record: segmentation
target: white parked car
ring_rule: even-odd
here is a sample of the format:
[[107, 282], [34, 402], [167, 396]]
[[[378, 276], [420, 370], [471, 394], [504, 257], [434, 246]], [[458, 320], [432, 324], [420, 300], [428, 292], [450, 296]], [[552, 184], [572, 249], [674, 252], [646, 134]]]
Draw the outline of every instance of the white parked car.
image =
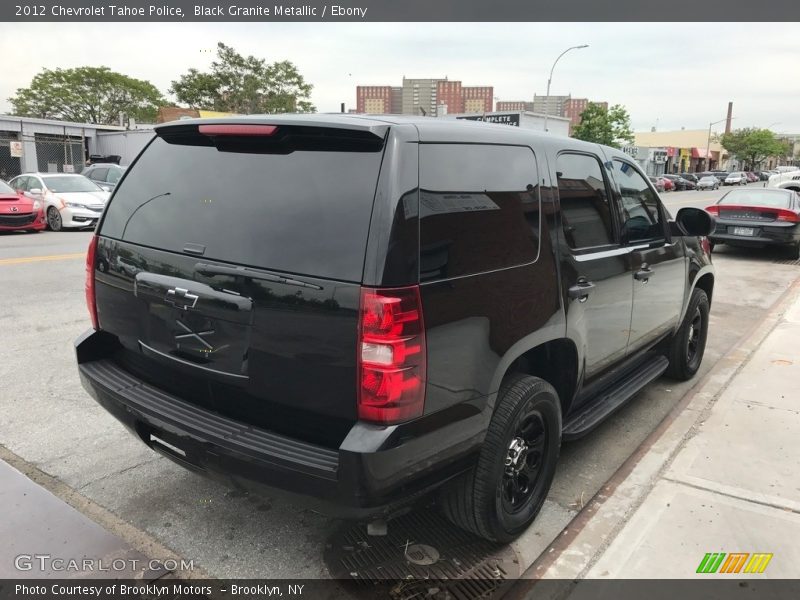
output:
[[8, 183], [16, 190], [20, 190], [27, 196], [44, 202], [47, 224], [52, 231], [59, 231], [65, 228], [85, 228], [94, 227], [102, 214], [110, 194], [82, 175], [62, 173], [27, 173], [14, 178]]
[[748, 185], [748, 178], [744, 172], [731, 172], [724, 180], [723, 185]]

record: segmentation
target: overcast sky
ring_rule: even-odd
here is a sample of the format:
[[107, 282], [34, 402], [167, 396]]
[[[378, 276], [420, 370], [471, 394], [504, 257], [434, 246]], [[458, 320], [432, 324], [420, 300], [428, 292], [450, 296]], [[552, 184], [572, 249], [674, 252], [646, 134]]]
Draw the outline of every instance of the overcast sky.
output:
[[703, 129], [726, 115], [727, 101], [734, 101], [734, 127], [755, 126], [800, 134], [800, 39], [797, 24], [725, 23], [631, 23], [615, 24], [593, 23], [541, 24], [537, 23], [411, 24], [366, 23], [358, 24], [308, 23], [231, 24], [217, 23], [102, 24], [0, 23], [0, 56], [4, 57], [0, 81], [0, 113], [10, 112], [8, 97], [31, 80], [40, 69], [100, 65], [153, 83], [165, 93], [172, 81], [192, 66], [202, 70], [212, 62], [215, 43], [220, 40], [242, 52], [273, 60], [291, 60], [314, 87], [312, 100], [320, 111], [339, 111], [339, 102], [355, 107], [355, 85], [400, 85], [402, 77], [446, 77], [462, 81], [464, 85], [492, 85], [499, 100], [531, 100], [534, 92], [543, 96], [551, 63], [565, 47], [589, 43], [589, 48], [571, 52], [560, 61], [554, 74], [551, 95], [564, 94], [626, 105], [635, 130]]

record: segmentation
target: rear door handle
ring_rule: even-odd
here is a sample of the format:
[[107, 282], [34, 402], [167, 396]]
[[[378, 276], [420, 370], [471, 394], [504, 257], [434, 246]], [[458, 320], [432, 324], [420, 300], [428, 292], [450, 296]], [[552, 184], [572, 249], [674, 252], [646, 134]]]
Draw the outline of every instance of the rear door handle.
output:
[[584, 279], [579, 279], [577, 283], [568, 289], [568, 294], [571, 299], [576, 299], [580, 302], [585, 302], [591, 292], [595, 287], [595, 284]]
[[647, 282], [654, 272], [647, 264], [643, 264], [640, 270], [634, 273], [634, 278], [639, 281]]

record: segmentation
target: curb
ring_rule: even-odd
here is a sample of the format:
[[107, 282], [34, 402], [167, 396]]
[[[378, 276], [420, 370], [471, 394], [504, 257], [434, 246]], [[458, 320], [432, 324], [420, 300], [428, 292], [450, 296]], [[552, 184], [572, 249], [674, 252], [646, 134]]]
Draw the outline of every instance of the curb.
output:
[[563, 530], [556, 539], [522, 575], [517, 584], [503, 597], [508, 600], [527, 598], [539, 579], [559, 579], [573, 581], [582, 577], [616, 536], [631, 515], [645, 499], [661, 474], [666, 470], [685, 442], [694, 435], [698, 424], [705, 420], [710, 409], [776, 326], [784, 314], [800, 296], [800, 278], [786, 289], [764, 317], [752, 327], [734, 347], [718, 361], [706, 375], [692, 387], [640, 446], [619, 468], [587, 504]]

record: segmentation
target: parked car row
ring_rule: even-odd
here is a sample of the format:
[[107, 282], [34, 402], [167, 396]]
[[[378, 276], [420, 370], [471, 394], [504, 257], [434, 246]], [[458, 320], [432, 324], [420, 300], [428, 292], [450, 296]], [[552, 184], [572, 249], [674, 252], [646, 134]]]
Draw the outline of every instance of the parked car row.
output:
[[80, 174], [58, 173], [26, 173], [13, 178], [7, 183], [0, 181], [0, 231], [16, 230], [29, 231], [40, 231], [46, 227], [56, 232], [69, 228], [92, 228], [96, 225], [115, 186], [127, 168], [114, 164], [92, 164]]

